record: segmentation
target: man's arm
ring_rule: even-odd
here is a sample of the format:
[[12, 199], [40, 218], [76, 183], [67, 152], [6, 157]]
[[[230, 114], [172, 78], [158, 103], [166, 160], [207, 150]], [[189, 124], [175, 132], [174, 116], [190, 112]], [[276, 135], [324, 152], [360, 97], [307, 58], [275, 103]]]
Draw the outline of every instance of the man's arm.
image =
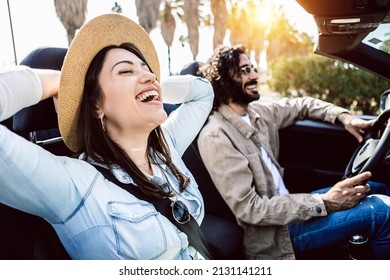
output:
[[[326, 215], [325, 205], [318, 195], [304, 194], [277, 195], [276, 190], [269, 186], [273, 183], [270, 183], [261, 168], [260, 157], [258, 153], [249, 154], [245, 154], [237, 150], [228, 137], [221, 131], [213, 132], [207, 131], [207, 126], [199, 136], [198, 141], [199, 151], [206, 168], [216, 187], [232, 211], [239, 220], [248, 224], [265, 225], [284, 225], [296, 221], [303, 221], [315, 217]], [[254, 173], [262, 174], [254, 180]], [[272, 181], [272, 175], [268, 178]]]

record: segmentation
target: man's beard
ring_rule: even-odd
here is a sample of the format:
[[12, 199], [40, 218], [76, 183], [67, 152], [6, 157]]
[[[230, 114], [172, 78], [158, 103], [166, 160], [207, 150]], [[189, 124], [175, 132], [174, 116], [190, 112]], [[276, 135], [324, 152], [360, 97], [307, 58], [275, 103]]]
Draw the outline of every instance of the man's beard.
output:
[[257, 83], [255, 80], [251, 80], [243, 85], [239, 82], [235, 82], [233, 88], [232, 93], [232, 97], [231, 101], [237, 104], [242, 106], [246, 106], [253, 101], [259, 100], [260, 96], [260, 95], [258, 91], [248, 94], [245, 90], [246, 87], [252, 85], [257, 85]]

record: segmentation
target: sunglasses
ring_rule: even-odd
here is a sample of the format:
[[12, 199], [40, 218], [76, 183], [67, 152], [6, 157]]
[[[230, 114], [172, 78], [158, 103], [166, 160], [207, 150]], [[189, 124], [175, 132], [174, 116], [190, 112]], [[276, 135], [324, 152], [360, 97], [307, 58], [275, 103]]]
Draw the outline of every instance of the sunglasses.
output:
[[[191, 216], [187, 207], [182, 201], [178, 200], [174, 201], [172, 201], [171, 205], [172, 215], [176, 222], [180, 224], [185, 224], [190, 221]], [[154, 176], [152, 179], [152, 181], [155, 185], [160, 187], [163, 190], [167, 192], [171, 189], [170, 185], [165, 181], [162, 179], [158, 177]]]
[[242, 69], [240, 69], [242, 73], [246, 74], [250, 74], [251, 73], [251, 69], [252, 70], [257, 73], [258, 72], [256, 66], [255, 68], [252, 64], [252, 66], [244, 66], [240, 68]]
[[187, 207], [182, 201], [178, 200], [174, 201], [173, 201], [171, 205], [172, 213], [173, 216], [177, 223], [178, 222], [180, 224], [185, 224], [190, 221], [190, 217], [191, 217]]

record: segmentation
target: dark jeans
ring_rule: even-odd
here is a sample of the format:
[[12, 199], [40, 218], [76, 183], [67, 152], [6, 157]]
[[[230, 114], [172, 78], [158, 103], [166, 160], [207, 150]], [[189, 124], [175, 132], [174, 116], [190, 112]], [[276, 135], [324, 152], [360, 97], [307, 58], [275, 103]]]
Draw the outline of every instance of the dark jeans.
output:
[[[289, 229], [294, 249], [296, 253], [301, 253], [308, 250], [313, 250], [330, 247], [336, 245], [346, 244], [351, 236], [357, 234], [365, 235], [369, 239], [371, 248], [371, 259], [390, 259], [390, 203], [389, 190], [387, 186], [383, 184], [369, 181], [371, 187], [370, 194], [355, 207], [346, 210], [333, 212], [323, 217], [313, 218], [305, 222], [290, 224]], [[330, 188], [325, 188], [312, 193], [323, 193]]]

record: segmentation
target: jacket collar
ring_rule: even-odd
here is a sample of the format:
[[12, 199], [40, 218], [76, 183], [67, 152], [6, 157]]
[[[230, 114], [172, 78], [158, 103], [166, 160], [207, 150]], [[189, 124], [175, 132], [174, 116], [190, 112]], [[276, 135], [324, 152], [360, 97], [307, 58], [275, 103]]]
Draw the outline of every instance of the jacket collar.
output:
[[[262, 134], [261, 127], [254, 125], [249, 125], [236, 113], [226, 104], [222, 104], [218, 109], [218, 112], [247, 139], [251, 139], [257, 147], [263, 146], [266, 150], [268, 154], [272, 154], [269, 152], [272, 150], [268, 143], [269, 143], [265, 136]], [[256, 124], [261, 117], [259, 113], [254, 108], [250, 103], [246, 110], [250, 118], [252, 124]], [[279, 165], [272, 155], [272, 158], [278, 167]]]
[[[254, 134], [258, 132], [256, 128], [251, 125], [249, 125], [236, 113], [227, 105], [223, 104], [218, 108], [218, 112], [232, 124], [244, 137], [248, 139], [252, 137]], [[254, 111], [250, 109], [250, 106], [248, 106], [247, 111], [252, 122], [256, 121], [260, 116], [259, 115], [259, 114]]]
[[[111, 166], [97, 162], [94, 160], [88, 157], [87, 162], [88, 162], [93, 165], [97, 165], [107, 169], [111, 169], [111, 171], [115, 178], [120, 182], [124, 184], [132, 184], [136, 185], [136, 184], [133, 179], [123, 168], [116, 164], [114, 164]], [[167, 168], [166, 164], [159, 160], [159, 162], [157, 163], [164, 173], [165, 172]], [[80, 155], [81, 159], [82, 155]]]

